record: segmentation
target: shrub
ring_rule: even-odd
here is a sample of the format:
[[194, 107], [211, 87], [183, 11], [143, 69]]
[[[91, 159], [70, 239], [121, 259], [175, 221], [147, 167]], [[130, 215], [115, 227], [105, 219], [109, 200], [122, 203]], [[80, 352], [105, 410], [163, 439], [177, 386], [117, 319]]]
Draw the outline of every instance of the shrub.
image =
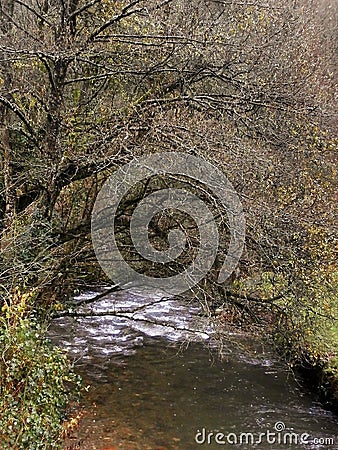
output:
[[70, 363], [65, 353], [61, 350], [52, 346], [45, 336], [45, 327], [38, 323], [31, 314], [27, 313], [26, 301], [29, 296], [16, 293], [10, 301], [2, 309], [0, 320], [0, 435], [1, 449], [5, 450], [38, 449], [56, 449], [61, 448], [61, 437], [63, 417], [72, 393], [79, 392], [80, 378], [72, 371]]

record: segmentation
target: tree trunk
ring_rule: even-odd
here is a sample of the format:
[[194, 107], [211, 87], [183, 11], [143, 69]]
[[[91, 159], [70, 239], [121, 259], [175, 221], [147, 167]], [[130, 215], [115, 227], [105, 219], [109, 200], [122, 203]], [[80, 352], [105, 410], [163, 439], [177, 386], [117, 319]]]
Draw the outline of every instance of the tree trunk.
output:
[[0, 133], [0, 145], [1, 153], [3, 156], [3, 171], [5, 194], [5, 210], [4, 215], [3, 226], [5, 231], [10, 229], [12, 225], [13, 220], [15, 216], [16, 194], [15, 188], [13, 180], [12, 157], [12, 151], [10, 141], [9, 130], [7, 125], [8, 121], [8, 115], [9, 111], [5, 106], [0, 109], [1, 124]]

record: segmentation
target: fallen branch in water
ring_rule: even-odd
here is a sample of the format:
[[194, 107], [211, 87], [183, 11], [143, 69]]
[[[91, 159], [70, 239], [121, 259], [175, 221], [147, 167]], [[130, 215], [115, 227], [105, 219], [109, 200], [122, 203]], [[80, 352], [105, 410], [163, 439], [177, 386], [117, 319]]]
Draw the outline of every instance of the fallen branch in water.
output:
[[92, 297], [71, 302], [68, 306], [80, 306], [80, 305], [93, 303], [103, 298], [112, 293], [117, 292], [122, 290], [119, 285], [115, 285], [110, 288]]
[[[71, 314], [86, 314], [91, 315], [95, 314], [94, 312], [88, 313], [80, 313], [82, 312], [77, 313], [73, 311], [73, 308], [76, 308], [85, 304], [89, 304], [99, 300], [103, 298], [110, 293], [123, 290], [117, 286], [115, 286], [107, 291], [99, 294], [94, 297], [80, 301], [73, 302], [67, 305], [68, 306], [68, 310], [61, 311], [52, 315], [52, 319], [64, 317], [71, 317]], [[150, 306], [164, 302], [170, 299], [167, 297], [162, 297], [162, 298], [155, 300], [128, 310], [122, 312], [126, 312], [129, 314], [133, 314], [141, 311], [145, 309]], [[120, 311], [115, 311], [116, 315]]]
[[180, 327], [170, 323], [156, 321], [156, 320], [139, 317], [130, 316], [129, 314], [134, 314], [134, 312], [127, 312], [121, 313], [117, 311], [97, 312], [86, 312], [65, 311], [61, 313], [53, 316], [53, 319], [65, 317], [78, 318], [84, 318], [105, 317], [114, 316], [112, 317], [124, 318], [133, 321], [147, 323], [153, 325], [165, 327], [170, 328], [176, 331], [184, 331], [195, 334], [200, 333], [208, 335], [209, 334], [204, 331], [188, 328]]

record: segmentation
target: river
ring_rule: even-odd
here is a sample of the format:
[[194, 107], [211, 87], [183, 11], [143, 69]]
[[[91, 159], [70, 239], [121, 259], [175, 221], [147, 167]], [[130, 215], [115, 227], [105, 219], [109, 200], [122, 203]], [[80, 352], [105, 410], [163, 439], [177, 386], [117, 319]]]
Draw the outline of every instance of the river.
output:
[[[225, 337], [220, 359], [214, 330], [206, 320], [199, 315], [199, 307], [187, 301], [148, 299], [118, 291], [78, 310], [100, 315], [73, 320], [66, 317], [55, 319], [48, 333], [53, 342], [66, 349], [89, 389], [82, 402], [86, 411], [79, 430], [74, 437], [74, 442], [81, 440], [81, 450], [91, 450], [107, 448], [129, 450], [184, 450], [232, 448], [265, 450], [292, 449], [338, 449], [338, 419], [310, 395], [294, 377], [286, 365], [280, 362], [269, 346], [259, 343], [258, 339], [244, 334], [228, 333]], [[95, 295], [94, 291], [78, 297], [74, 301], [81, 301]]]

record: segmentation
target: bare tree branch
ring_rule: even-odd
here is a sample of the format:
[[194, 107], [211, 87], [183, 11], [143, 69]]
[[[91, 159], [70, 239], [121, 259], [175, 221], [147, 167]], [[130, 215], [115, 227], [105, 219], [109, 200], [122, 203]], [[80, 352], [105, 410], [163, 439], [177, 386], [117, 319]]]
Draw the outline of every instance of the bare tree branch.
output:
[[119, 22], [119, 21], [132, 15], [142, 11], [143, 9], [144, 8], [133, 9], [130, 11], [131, 8], [140, 3], [141, 0], [135, 0], [123, 8], [120, 14], [115, 16], [108, 21], [92, 32], [89, 38], [89, 41], [92, 41], [100, 34], [106, 29], [115, 23]]

